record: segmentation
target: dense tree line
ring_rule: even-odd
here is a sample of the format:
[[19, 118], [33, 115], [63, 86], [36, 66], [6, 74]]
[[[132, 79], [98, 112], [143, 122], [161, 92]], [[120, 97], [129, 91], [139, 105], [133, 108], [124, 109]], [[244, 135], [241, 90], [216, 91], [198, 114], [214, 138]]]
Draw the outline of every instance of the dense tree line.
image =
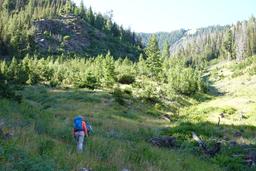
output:
[[[89, 59], [79, 58], [68, 59], [63, 56], [56, 57], [40, 58], [36, 56], [27, 56], [21, 60], [14, 58], [10, 61], [0, 60], [0, 76], [5, 83], [19, 85], [24, 85], [45, 84], [53, 87], [58, 86], [71, 86], [79, 88], [84, 88], [86, 87], [91, 89], [100, 88], [112, 88], [120, 84], [131, 84], [139, 97], [151, 98], [159, 98], [162, 96], [167, 96], [174, 93], [179, 93], [187, 95], [193, 94], [197, 92], [206, 90], [205, 83], [202, 78], [201, 72], [197, 69], [191, 67], [186, 64], [185, 60], [181, 60], [177, 58], [171, 58], [163, 59], [160, 52], [156, 38], [157, 37], [152, 37], [149, 44], [151, 44], [145, 52], [146, 56], [141, 55], [140, 59], [137, 63], [132, 61], [127, 58], [123, 59], [120, 58], [116, 60], [109, 53], [106, 55], [99, 55], [98, 57]], [[151, 84], [156, 84], [159, 86], [154, 86]]]
[[256, 54], [256, 24], [255, 17], [252, 16], [248, 21], [237, 22], [236, 24], [229, 26], [223, 26], [225, 27], [220, 26], [210, 27], [203, 29], [199, 29], [195, 34], [189, 35], [181, 41], [171, 46], [170, 50], [172, 56], [185, 56], [190, 59], [194, 61], [210, 60], [216, 58], [220, 58], [224, 59], [233, 60], [231, 59], [241, 60], [245, 58]]
[[[184, 37], [188, 30], [182, 29], [178, 30], [177, 30], [170, 32], [160, 32], [154, 33], [155, 34], [158, 40], [160, 50], [162, 50], [164, 48], [164, 44], [167, 42], [171, 45], [175, 43], [181, 39], [183, 37]], [[137, 33], [138, 36], [141, 40], [143, 45], [146, 47], [153, 33], [141, 33]]]
[[216, 27], [211, 27], [203, 28], [199, 29], [194, 32], [190, 34], [188, 34], [180, 41], [172, 45], [171, 44], [170, 50], [171, 56], [182, 56], [187, 58], [189, 62], [196, 65], [201, 64], [212, 59], [217, 58], [222, 55], [222, 43], [224, 35], [225, 30], [229, 27], [228, 26], [222, 27], [224, 26], [214, 26]]
[[0, 6], [0, 55], [23, 56], [30, 54], [35, 53], [35, 44], [34, 40], [35, 32], [35, 28], [33, 24], [34, 21], [42, 19], [51, 19], [58, 18], [62, 16], [73, 15], [81, 18], [94, 27], [117, 40], [127, 43], [127, 46], [141, 47], [141, 43], [136, 37], [135, 33], [125, 29], [121, 26], [112, 21], [112, 13], [107, 14], [103, 15], [99, 13], [94, 13], [91, 7], [87, 8], [83, 5], [82, 0], [79, 8], [70, 0], [2, 0]]
[[[205, 28], [201, 28], [194, 31], [192, 30], [185, 30], [183, 29], [169, 33], [156, 33], [158, 39], [160, 43], [160, 47], [161, 51], [165, 51], [165, 56], [185, 57], [190, 64], [200, 65], [206, 61], [216, 58], [220, 58], [230, 60], [234, 59], [241, 60], [245, 58], [256, 54], [256, 26], [255, 17], [253, 16], [247, 21], [237, 22], [236, 24], [224, 26], [210, 26]], [[138, 35], [142, 38], [142, 42], [148, 46], [151, 34], [139, 33]], [[169, 53], [168, 50], [168, 45], [169, 47]]]

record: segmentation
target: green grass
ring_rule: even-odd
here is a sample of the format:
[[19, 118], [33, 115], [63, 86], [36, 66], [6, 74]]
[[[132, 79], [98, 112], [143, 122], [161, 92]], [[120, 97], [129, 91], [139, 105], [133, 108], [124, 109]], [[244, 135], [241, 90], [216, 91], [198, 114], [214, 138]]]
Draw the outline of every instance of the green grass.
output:
[[[86, 89], [76, 89], [65, 90], [48, 88], [41, 86], [29, 86], [22, 91], [23, 97], [23, 102], [19, 104], [15, 102], [3, 99], [0, 100], [0, 118], [4, 123], [4, 129], [7, 133], [12, 130], [15, 132], [13, 137], [8, 140], [0, 139], [0, 153], [2, 153], [0, 160], [1, 170], [33, 170], [37, 171], [50, 170], [76, 170], [83, 167], [89, 167], [95, 170], [120, 170], [127, 167], [131, 170], [201, 170], [207, 168], [207, 170], [221, 170], [218, 166], [196, 157], [191, 153], [187, 153], [178, 149], [174, 150], [162, 149], [151, 146], [147, 141], [150, 137], [159, 135], [162, 127], [167, 123], [155, 116], [156, 108], [150, 104], [143, 103], [135, 99], [130, 99], [129, 106], [121, 105], [115, 100], [111, 93], [102, 91], [90, 91]], [[71, 133], [72, 131], [72, 119], [77, 114], [86, 114], [94, 128], [95, 134], [88, 138], [86, 145], [86, 150], [81, 154], [77, 154], [75, 150], [75, 143]], [[151, 110], [153, 114], [147, 112]]]
[[[248, 149], [256, 148], [255, 132], [256, 128], [255, 123], [256, 83], [256, 76], [244, 74], [233, 78], [232, 63], [226, 62], [216, 64], [210, 67], [209, 71], [215, 73], [210, 75], [209, 79], [212, 83], [212, 88], [209, 94], [196, 94], [192, 97], [180, 96], [175, 96], [170, 100], [154, 104], [131, 97], [131, 93], [121, 95], [122, 91], [114, 93], [110, 91], [81, 89], [57, 89], [41, 86], [28, 86], [20, 92], [23, 96], [22, 104], [10, 100], [0, 99], [0, 123], [0, 127], [4, 133], [14, 132], [13, 138], [7, 140], [0, 138], [0, 170], [30, 170], [34, 171], [57, 170], [77, 170], [83, 167], [88, 167], [94, 170], [121, 170], [125, 168], [132, 170], [196, 170], [256, 170], [247, 166], [244, 162], [243, 156], [248, 155]], [[72, 123], [73, 117], [78, 114], [83, 114], [90, 120], [96, 133], [87, 139], [86, 150], [81, 154], [77, 154], [74, 140], [72, 136]], [[221, 143], [221, 150], [215, 157], [208, 157], [203, 154], [191, 136], [192, 131], [196, 132], [210, 147], [217, 141]], [[177, 140], [177, 147], [170, 149], [153, 147], [147, 141], [151, 136], [168, 135], [175, 136]], [[171, 123], [160, 118], [164, 113], [172, 116]], [[220, 113], [224, 113], [224, 118], [221, 118], [219, 127], [217, 124]], [[240, 119], [240, 112], [245, 113], [246, 118]], [[241, 132], [241, 136], [235, 136], [235, 132]], [[237, 142], [236, 146], [231, 146], [230, 142]], [[218, 78], [218, 74], [223, 75]]]

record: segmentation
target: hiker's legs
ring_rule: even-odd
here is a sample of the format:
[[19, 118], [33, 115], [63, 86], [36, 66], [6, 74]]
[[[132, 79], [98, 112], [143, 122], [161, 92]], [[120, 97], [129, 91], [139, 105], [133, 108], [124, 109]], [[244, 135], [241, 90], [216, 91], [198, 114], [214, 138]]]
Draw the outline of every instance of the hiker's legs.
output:
[[77, 132], [75, 133], [77, 144], [77, 150], [78, 152], [82, 152], [83, 150], [84, 135], [84, 132], [82, 131]]
[[84, 135], [80, 135], [78, 138], [77, 149], [78, 152], [82, 152], [83, 150], [83, 149]]

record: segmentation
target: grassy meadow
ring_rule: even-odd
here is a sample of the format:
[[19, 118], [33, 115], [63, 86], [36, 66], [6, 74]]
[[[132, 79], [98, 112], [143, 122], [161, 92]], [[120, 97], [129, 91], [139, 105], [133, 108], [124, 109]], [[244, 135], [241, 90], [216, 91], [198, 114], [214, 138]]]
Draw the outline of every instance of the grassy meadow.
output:
[[[93, 168], [93, 170], [119, 170], [126, 168], [133, 170], [172, 170], [201, 170], [206, 168], [209, 164], [207, 161], [197, 158], [193, 155], [179, 149], [160, 149], [152, 146], [146, 141], [153, 136], [158, 136], [161, 132], [162, 127], [167, 126], [166, 121], [159, 119], [147, 114], [147, 110], [152, 108], [152, 105], [141, 102], [135, 99], [127, 99], [128, 106], [119, 105], [110, 93], [105, 91], [91, 91], [84, 89], [73, 90], [75, 89], [65, 90], [48, 88], [41, 86], [28, 86], [22, 92], [25, 101], [20, 104], [4, 99], [0, 99], [1, 113], [1, 120], [4, 124], [6, 133], [11, 130], [14, 131], [14, 137], [6, 141], [1, 139], [1, 147], [3, 155], [0, 160], [1, 164], [1, 169], [6, 170], [77, 170], [83, 167]], [[88, 138], [85, 151], [81, 154], [76, 154], [75, 142], [72, 136], [72, 119], [77, 114], [85, 114], [92, 123], [95, 133]], [[208, 170], [220, 170], [217, 165], [211, 164]]]

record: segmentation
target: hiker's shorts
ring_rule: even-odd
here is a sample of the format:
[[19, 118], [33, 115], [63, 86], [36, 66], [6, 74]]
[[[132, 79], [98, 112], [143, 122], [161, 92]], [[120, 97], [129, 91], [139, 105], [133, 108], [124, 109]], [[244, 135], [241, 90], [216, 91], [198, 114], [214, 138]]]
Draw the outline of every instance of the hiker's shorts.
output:
[[75, 132], [75, 136], [77, 143], [77, 150], [78, 152], [82, 152], [83, 150], [83, 149], [84, 135], [85, 137], [84, 132], [85, 131], [77, 131], [79, 132]]

